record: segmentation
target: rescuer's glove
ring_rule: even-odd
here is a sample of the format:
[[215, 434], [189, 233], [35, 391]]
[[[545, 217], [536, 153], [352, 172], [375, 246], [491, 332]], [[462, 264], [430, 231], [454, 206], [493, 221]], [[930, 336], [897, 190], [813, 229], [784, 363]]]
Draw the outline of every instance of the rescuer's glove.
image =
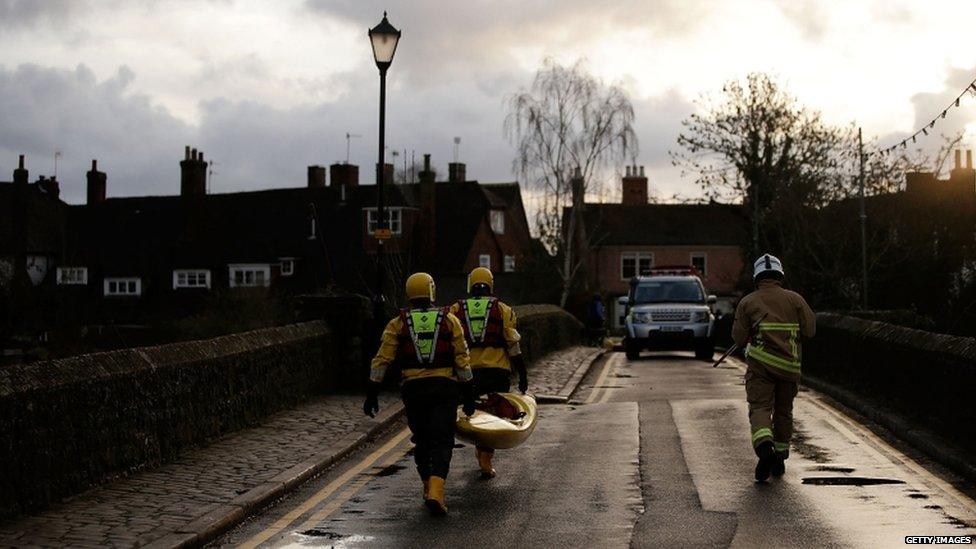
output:
[[379, 410], [378, 396], [379, 388], [379, 383], [370, 380], [367, 385], [367, 395], [363, 406], [363, 410], [366, 415], [372, 418]]
[[462, 410], [467, 416], [471, 416], [475, 413], [474, 392], [475, 394], [473, 380], [469, 382], [462, 383], [460, 388], [461, 390]]
[[528, 388], [527, 372], [524, 360], [521, 354], [510, 357], [511, 364], [518, 374], [519, 378], [518, 384], [518, 388], [521, 393], [525, 394]]

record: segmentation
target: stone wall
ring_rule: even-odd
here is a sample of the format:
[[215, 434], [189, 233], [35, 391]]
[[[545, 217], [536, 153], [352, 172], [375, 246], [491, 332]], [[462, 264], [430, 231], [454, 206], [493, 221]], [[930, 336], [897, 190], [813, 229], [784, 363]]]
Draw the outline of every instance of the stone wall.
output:
[[564, 310], [554, 305], [543, 304], [541, 305], [523, 305], [514, 307], [518, 320], [519, 331], [522, 336], [521, 349], [530, 369], [533, 361], [547, 353], [579, 343], [581, 337], [583, 326], [577, 319]]
[[882, 415], [895, 415], [913, 425], [918, 425], [968, 452], [976, 452], [976, 441], [970, 435], [976, 420], [976, 339], [939, 334], [897, 326], [880, 322], [820, 312], [818, 319], [817, 336], [804, 347], [804, 376], [822, 381], [839, 390], [833, 392], [854, 395], [857, 401], [845, 403], [862, 412], [866, 403], [879, 410]]
[[0, 368], [0, 517], [31, 510], [63, 496], [87, 488], [118, 472], [155, 465], [176, 458], [182, 449], [256, 423], [269, 414], [295, 404], [337, 383], [337, 371], [328, 367], [333, 360], [331, 333], [323, 321], [315, 321], [203, 340], [77, 356], [70, 358]]

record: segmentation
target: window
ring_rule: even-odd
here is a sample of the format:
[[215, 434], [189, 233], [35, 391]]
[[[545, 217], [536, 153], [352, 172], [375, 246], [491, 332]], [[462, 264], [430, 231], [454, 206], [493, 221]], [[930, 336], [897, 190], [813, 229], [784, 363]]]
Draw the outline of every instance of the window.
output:
[[515, 257], [507, 254], [504, 258], [504, 272], [515, 272]]
[[703, 279], [707, 277], [707, 260], [706, 253], [702, 252], [691, 252], [691, 264], [700, 274]]
[[104, 292], [105, 296], [141, 296], [141, 279], [136, 277], [126, 277], [124, 278], [105, 278], [103, 282]]
[[491, 267], [491, 254], [479, 254], [479, 266], [490, 269]]
[[653, 253], [625, 252], [621, 254], [621, 280], [628, 280], [636, 276], [648, 273], [653, 266]]
[[229, 266], [229, 285], [231, 288], [238, 287], [268, 287], [270, 284], [270, 265], [266, 264], [233, 264]]
[[[387, 219], [387, 228], [394, 234], [400, 235], [402, 231], [402, 212], [401, 208], [389, 208], [385, 210], [385, 215]], [[367, 226], [368, 234], [372, 235], [376, 231], [378, 218], [376, 208], [366, 208], [367, 216]]]
[[294, 273], [294, 258], [281, 258], [281, 264], [280, 271], [282, 276], [292, 276]]
[[205, 288], [209, 289], [211, 286], [211, 275], [209, 270], [195, 269], [182, 269], [173, 271], [173, 289], [188, 288]]
[[490, 215], [490, 223], [493, 233], [501, 235], [505, 233], [505, 214], [504, 210], [491, 210]]
[[87, 271], [87, 267], [59, 267], [56, 274], [57, 280], [57, 284], [62, 285], [84, 285], [88, 283]]

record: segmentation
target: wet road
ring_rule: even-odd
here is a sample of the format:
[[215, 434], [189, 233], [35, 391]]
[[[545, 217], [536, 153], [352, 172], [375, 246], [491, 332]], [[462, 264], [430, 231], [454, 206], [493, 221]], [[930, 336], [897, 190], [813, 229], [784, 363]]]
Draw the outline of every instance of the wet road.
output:
[[496, 454], [497, 479], [480, 481], [472, 447], [464, 445], [456, 450], [448, 485], [449, 517], [430, 518], [421, 503], [420, 484], [413, 469], [407, 433], [402, 426], [218, 541], [218, 545], [377, 547], [625, 547], [686, 546], [871, 547], [901, 546], [906, 535], [976, 535], [976, 503], [952, 485], [959, 481], [941, 473], [939, 477], [830, 406], [812, 391], [802, 391], [796, 402], [797, 433], [786, 477], [760, 486], [751, 481], [755, 458], [750, 448], [741, 363], [715, 368], [682, 355], [651, 355], [629, 362], [616, 353], [591, 371], [569, 405], [542, 406], [538, 427], [526, 445]]

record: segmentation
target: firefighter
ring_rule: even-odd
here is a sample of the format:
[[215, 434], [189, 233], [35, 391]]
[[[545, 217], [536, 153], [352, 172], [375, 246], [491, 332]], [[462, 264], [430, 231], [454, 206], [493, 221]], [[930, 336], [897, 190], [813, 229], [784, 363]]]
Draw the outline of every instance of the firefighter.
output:
[[444, 490], [453, 450], [455, 426], [459, 401], [463, 403], [463, 412], [470, 416], [474, 413], [474, 399], [469, 354], [460, 322], [448, 309], [434, 306], [435, 286], [433, 278], [428, 273], [415, 273], [406, 280], [406, 295], [410, 304], [388, 323], [383, 332], [379, 349], [372, 362], [364, 412], [372, 418], [378, 410], [378, 391], [388, 366], [395, 361], [401, 367], [401, 393], [412, 438], [416, 467], [423, 484], [423, 501], [433, 515], [444, 515], [447, 511]]
[[[470, 352], [475, 391], [477, 396], [510, 391], [512, 370], [519, 375], [518, 389], [523, 393], [527, 392], [528, 385], [526, 368], [519, 344], [521, 338], [517, 330], [517, 320], [513, 309], [493, 295], [494, 289], [493, 275], [489, 269], [480, 266], [469, 273], [467, 286], [469, 297], [453, 304], [451, 310], [460, 320]], [[494, 449], [477, 447], [476, 455], [483, 479], [495, 478], [496, 472], [492, 465]]]
[[798, 294], [782, 287], [785, 274], [781, 261], [771, 254], [765, 254], [754, 263], [754, 280], [758, 289], [741, 299], [736, 309], [732, 335], [736, 344], [745, 347], [747, 369], [745, 376], [752, 444], [758, 459], [755, 476], [757, 482], [764, 482], [770, 475], [781, 476], [785, 473], [785, 461], [788, 457], [793, 428], [792, 423], [793, 400], [797, 393], [801, 372], [801, 337], [813, 338], [815, 331], [815, 316], [806, 301]]

